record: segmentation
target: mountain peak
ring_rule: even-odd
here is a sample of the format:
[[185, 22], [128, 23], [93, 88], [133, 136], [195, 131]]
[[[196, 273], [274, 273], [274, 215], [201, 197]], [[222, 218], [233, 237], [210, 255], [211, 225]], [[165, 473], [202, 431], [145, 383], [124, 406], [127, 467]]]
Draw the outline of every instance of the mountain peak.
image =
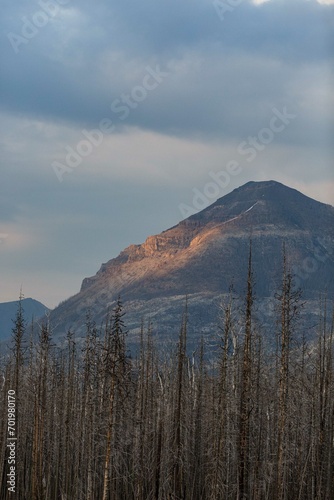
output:
[[306, 230], [319, 223], [319, 215], [325, 216], [324, 224], [328, 223], [327, 216], [331, 207], [310, 198], [296, 190], [274, 180], [258, 182], [251, 181], [235, 189], [198, 213], [190, 216], [187, 220], [192, 222], [196, 221], [204, 224], [211, 222], [236, 225], [240, 227], [252, 229], [274, 225], [281, 228]]
[[329, 294], [334, 294], [333, 276], [334, 264], [332, 256], [334, 252], [334, 208], [314, 200], [276, 181], [259, 182], [249, 182], [221, 198], [207, 208], [157, 235], [149, 236], [143, 244], [131, 245], [122, 251], [119, 256], [102, 265], [95, 276], [84, 279], [79, 293], [64, 303], [51, 313], [57, 324], [56, 331], [74, 328], [82, 331], [84, 320], [84, 311], [89, 307], [97, 323], [101, 323], [120, 293], [128, 310], [127, 323], [130, 331], [138, 329], [143, 316], [155, 318], [166, 332], [174, 331], [184, 305], [184, 297], [188, 295], [189, 309], [196, 320], [192, 330], [194, 335], [199, 335], [206, 329], [214, 326], [221, 296], [228, 293], [231, 283], [241, 295], [244, 291], [250, 236], [253, 243], [254, 273], [256, 277], [256, 296], [265, 301], [275, 290], [282, 263], [282, 243], [285, 242], [291, 267], [298, 269], [312, 265], [311, 271], [303, 272], [303, 284], [311, 300], [316, 300], [325, 287]]
[[[292, 199], [290, 198], [299, 199], [311, 199], [297, 190], [274, 180], [267, 181], [250, 181], [234, 190], [228, 194], [218, 199], [216, 203], [225, 201], [229, 203], [233, 200], [238, 201], [250, 199], [260, 201], [262, 197], [273, 201], [273, 202], [279, 198]], [[314, 199], [313, 202], [318, 203]]]
[[250, 188], [261, 188], [261, 187], [265, 188], [278, 187], [282, 187], [286, 189], [293, 189], [277, 181], [273, 180], [268, 180], [266, 181], [249, 181], [243, 185], [237, 188], [237, 190], [242, 190]]

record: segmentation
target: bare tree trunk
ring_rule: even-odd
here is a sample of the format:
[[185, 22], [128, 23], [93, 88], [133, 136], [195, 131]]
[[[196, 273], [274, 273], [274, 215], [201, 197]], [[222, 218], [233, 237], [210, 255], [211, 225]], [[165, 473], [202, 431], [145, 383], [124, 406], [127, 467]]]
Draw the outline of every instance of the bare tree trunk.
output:
[[287, 438], [287, 420], [288, 402], [290, 378], [290, 372], [289, 368], [291, 351], [291, 343], [294, 327], [294, 322], [298, 316], [300, 309], [299, 303], [301, 294], [299, 290], [294, 290], [293, 276], [288, 269], [285, 245], [283, 245], [283, 272], [282, 289], [280, 293], [277, 297], [280, 303], [281, 315], [281, 320], [279, 341], [280, 349], [279, 357], [278, 392], [278, 412], [277, 435], [277, 457], [276, 480], [276, 496], [277, 500], [283, 500], [288, 487], [286, 479], [286, 464], [287, 456], [286, 452]]
[[115, 389], [115, 378], [113, 377], [111, 381], [110, 391], [109, 408], [108, 425], [106, 441], [106, 453], [104, 467], [103, 491], [102, 500], [107, 500], [108, 496], [109, 488], [110, 465], [111, 455], [111, 446], [113, 434], [114, 405]]
[[248, 267], [247, 291], [246, 304], [245, 333], [243, 352], [241, 380], [240, 399], [239, 450], [238, 483], [238, 496], [239, 500], [243, 500], [249, 498], [249, 470], [250, 466], [249, 455], [250, 414], [251, 412], [251, 386], [252, 364], [252, 317], [253, 295], [252, 251], [252, 244], [250, 244], [249, 260]]

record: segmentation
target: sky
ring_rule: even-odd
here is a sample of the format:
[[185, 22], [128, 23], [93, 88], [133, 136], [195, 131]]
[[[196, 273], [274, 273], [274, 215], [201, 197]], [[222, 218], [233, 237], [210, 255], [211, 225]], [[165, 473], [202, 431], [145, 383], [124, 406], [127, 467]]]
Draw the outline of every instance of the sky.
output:
[[247, 182], [273, 179], [295, 188], [320, 201], [334, 205], [333, 132], [334, 127], [333, 62], [334, 2], [329, 0], [166, 0], [159, 2], [155, 0], [100, 0], [94, 3], [86, 0], [5, 0], [2, 6], [0, 56], [0, 137], [1, 147], [0, 222], [0, 302], [17, 300], [21, 289], [25, 297], [33, 297], [51, 308], [79, 291], [83, 278], [95, 274], [103, 262], [107, 262], [128, 245], [142, 243], [150, 234], [157, 234]]

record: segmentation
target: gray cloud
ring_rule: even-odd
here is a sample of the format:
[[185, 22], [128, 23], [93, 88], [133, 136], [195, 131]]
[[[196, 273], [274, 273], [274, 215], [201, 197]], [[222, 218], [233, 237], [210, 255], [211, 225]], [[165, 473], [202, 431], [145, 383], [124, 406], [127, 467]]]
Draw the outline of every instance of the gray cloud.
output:
[[[0, 296], [0, 301], [17, 298], [21, 281], [29, 283], [32, 294], [51, 305], [77, 290], [81, 278], [95, 272], [101, 263], [116, 255], [126, 244], [143, 242], [148, 234], [157, 233], [182, 219], [179, 203], [191, 204], [194, 188], [201, 190], [210, 179], [209, 172], [224, 169], [228, 160], [237, 160], [242, 167], [242, 174], [232, 180], [220, 195], [249, 180], [276, 179], [318, 196], [332, 181], [332, 149], [333, 111], [331, 57], [334, 6], [321, 6], [313, 0], [273, 0], [257, 7], [245, 0], [221, 21], [210, 0], [157, 2], [153, 0], [120, 2], [103, 0], [95, 4], [85, 1], [51, 2], [60, 8], [26, 43], [21, 40], [16, 53], [8, 37], [9, 32], [22, 35], [23, 17], [31, 21], [41, 9], [39, 2], [5, 2], [0, 22], [2, 37], [0, 52], [2, 67], [0, 98], [1, 119], [0, 130], [2, 154], [0, 197], [0, 233], [9, 234], [0, 249], [3, 265], [2, 276], [13, 296]], [[54, 160], [64, 161], [67, 147], [75, 148], [83, 138], [82, 129], [96, 128], [103, 117], [113, 119], [115, 128], [91, 154], [59, 184], [51, 165]], [[251, 162], [237, 152], [240, 143], [257, 134], [270, 123], [275, 108], [281, 111], [285, 108], [297, 117]], [[169, 73], [124, 120], [109, 108], [112, 102], [142, 83], [148, 66]], [[332, 199], [326, 191], [323, 199]]]
[[[170, 81], [139, 109], [131, 114], [129, 123], [141, 127], [185, 134], [198, 133], [215, 135], [236, 133], [235, 129], [240, 130], [240, 117], [248, 107], [253, 121], [262, 111], [258, 101], [267, 105], [292, 102], [297, 107], [298, 95], [289, 94], [289, 85], [303, 85], [295, 68], [328, 63], [331, 49], [326, 28], [334, 12], [334, 8], [321, 6], [314, 1], [271, 1], [259, 7], [243, 2], [221, 22], [211, 2], [205, 1], [180, 3], [175, 0], [161, 5], [150, 1], [138, 3], [133, 0], [122, 2], [101, 2], [97, 5], [68, 3], [66, 9], [70, 15], [52, 19], [16, 54], [8, 42], [2, 49], [2, 61], [6, 70], [1, 82], [2, 107], [8, 111], [51, 120], [63, 120], [83, 126], [95, 124], [109, 112], [110, 103], [124, 93], [130, 92], [144, 74], [148, 63], [171, 69]], [[19, 14], [11, 12], [15, 5], [8, 5], [2, 23], [7, 21], [6, 30], [20, 31]], [[26, 17], [32, 20], [34, 11], [30, 7]], [[182, 70], [186, 66], [186, 75]]]

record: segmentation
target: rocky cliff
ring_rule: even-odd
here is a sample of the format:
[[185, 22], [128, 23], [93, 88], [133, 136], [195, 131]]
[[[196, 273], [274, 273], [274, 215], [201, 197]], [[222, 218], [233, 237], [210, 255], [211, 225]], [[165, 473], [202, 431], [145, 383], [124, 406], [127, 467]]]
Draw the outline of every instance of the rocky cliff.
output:
[[258, 315], [265, 320], [271, 314], [275, 291], [280, 280], [282, 265], [282, 246], [285, 241], [289, 264], [296, 274], [296, 282], [304, 290], [304, 296], [309, 302], [309, 310], [316, 311], [319, 295], [326, 291], [329, 297], [334, 297], [334, 208], [309, 198], [295, 190], [273, 181], [263, 182], [250, 182], [218, 200], [209, 207], [156, 236], [149, 236], [143, 244], [130, 246], [101, 267], [95, 276], [83, 280], [80, 292], [63, 303], [52, 312], [51, 319], [56, 334], [60, 334], [71, 328], [82, 334], [84, 330], [85, 313], [89, 308], [96, 323], [101, 324], [107, 313], [113, 306], [118, 295], [122, 297], [127, 312], [126, 321], [132, 337], [138, 332], [142, 318], [151, 319], [154, 331], [164, 338], [177, 333], [182, 310], [187, 295], [189, 307], [189, 335], [194, 339], [217, 331], [219, 315], [219, 305], [233, 283], [235, 293], [242, 297], [245, 289], [249, 243], [252, 240]]

